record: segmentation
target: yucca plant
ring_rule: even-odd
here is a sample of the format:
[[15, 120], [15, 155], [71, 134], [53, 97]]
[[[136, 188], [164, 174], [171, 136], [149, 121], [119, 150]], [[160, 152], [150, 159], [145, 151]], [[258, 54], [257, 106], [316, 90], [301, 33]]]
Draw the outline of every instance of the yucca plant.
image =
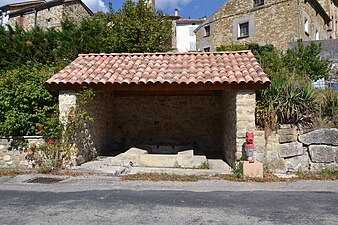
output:
[[257, 110], [256, 112], [257, 124], [269, 128], [273, 130], [276, 129], [278, 124], [285, 124], [312, 123], [318, 111], [315, 99], [315, 94], [314, 90], [309, 82], [294, 80], [290, 74], [285, 71], [279, 73], [272, 78], [272, 83], [270, 89], [259, 92], [257, 100]]

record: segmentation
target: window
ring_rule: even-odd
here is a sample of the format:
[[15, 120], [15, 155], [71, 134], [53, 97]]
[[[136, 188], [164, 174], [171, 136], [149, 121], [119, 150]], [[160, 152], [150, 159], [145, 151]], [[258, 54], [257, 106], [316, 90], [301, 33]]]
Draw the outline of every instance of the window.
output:
[[238, 38], [244, 38], [249, 37], [249, 22], [244, 22], [246, 23], [242, 23], [238, 24]]
[[315, 31], [315, 40], [319, 40], [320, 39], [319, 36], [319, 30], [317, 28]]
[[206, 47], [205, 49], [204, 47], [204, 52], [210, 52], [210, 47]]
[[253, 2], [253, 6], [256, 7], [264, 5], [264, 0], [254, 0]]
[[309, 21], [306, 17], [304, 20], [304, 30], [306, 35], [309, 36]]
[[210, 26], [206, 26], [205, 28], [204, 26], [204, 37], [206, 37], [210, 36]]
[[47, 28], [51, 28], [52, 24], [51, 23], [51, 19], [47, 19], [46, 22], [46, 24]]
[[194, 27], [189, 27], [189, 32], [190, 36], [194, 36], [195, 35], [194, 32]]
[[196, 42], [190, 42], [190, 50], [188, 51], [196, 51]]

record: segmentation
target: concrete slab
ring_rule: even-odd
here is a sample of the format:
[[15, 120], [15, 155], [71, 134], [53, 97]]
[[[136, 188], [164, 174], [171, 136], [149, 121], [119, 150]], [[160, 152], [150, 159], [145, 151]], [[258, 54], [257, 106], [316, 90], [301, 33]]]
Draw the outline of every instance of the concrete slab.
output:
[[243, 166], [243, 175], [247, 177], [252, 177], [263, 178], [263, 164], [260, 162], [249, 163], [248, 161], [244, 161]]

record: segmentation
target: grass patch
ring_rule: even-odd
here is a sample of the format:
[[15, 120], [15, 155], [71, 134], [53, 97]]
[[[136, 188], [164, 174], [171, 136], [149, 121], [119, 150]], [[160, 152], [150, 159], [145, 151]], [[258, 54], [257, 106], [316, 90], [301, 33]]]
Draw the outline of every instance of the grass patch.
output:
[[142, 173], [144, 174], [139, 174], [127, 175], [121, 176], [121, 179], [124, 180], [133, 180], [154, 181], [172, 181], [191, 182], [195, 182], [202, 179], [206, 179], [205, 178], [201, 176], [191, 175], [181, 175], [162, 173]]
[[212, 169], [212, 166], [206, 161], [202, 163], [201, 164], [201, 165], [196, 168], [200, 169], [208, 169], [208, 170]]
[[14, 177], [18, 175], [31, 174], [49, 174], [59, 176], [70, 176], [74, 177], [79, 176], [92, 176], [99, 175], [98, 173], [90, 172], [77, 172], [65, 170], [58, 170], [48, 171], [36, 169], [16, 169], [4, 168], [0, 168], [0, 177], [5, 176]]
[[270, 172], [265, 172], [264, 177], [262, 178], [255, 178], [243, 177], [237, 175], [239, 174], [217, 174], [213, 176], [214, 178], [223, 180], [239, 182], [290, 182], [306, 180], [337, 180], [338, 178], [338, 170], [330, 169], [324, 169], [320, 172], [316, 173], [307, 173], [300, 171], [296, 173], [297, 177], [287, 178], [281, 178], [274, 175]]
[[1, 168], [0, 171], [0, 177], [5, 176], [14, 177], [18, 175], [28, 174], [37, 173], [35, 170], [25, 170], [13, 169]]
[[295, 174], [297, 175], [299, 179], [306, 180], [337, 180], [338, 178], [338, 170], [332, 169], [324, 169], [317, 173], [309, 173], [301, 171], [299, 171]]

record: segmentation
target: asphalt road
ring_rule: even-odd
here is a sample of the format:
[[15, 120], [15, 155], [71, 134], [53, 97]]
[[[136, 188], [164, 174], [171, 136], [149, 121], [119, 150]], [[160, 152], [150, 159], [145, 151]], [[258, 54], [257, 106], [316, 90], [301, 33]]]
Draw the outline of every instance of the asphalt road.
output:
[[130, 224], [248, 224], [338, 224], [338, 182], [308, 182], [280, 183], [263, 184], [257, 183], [241, 183], [218, 181], [206, 181], [191, 183], [163, 182], [124, 182], [111, 178], [70, 178], [56, 184], [29, 184], [24, 181], [28, 178], [23, 176], [18, 178], [0, 178], [0, 224]]

